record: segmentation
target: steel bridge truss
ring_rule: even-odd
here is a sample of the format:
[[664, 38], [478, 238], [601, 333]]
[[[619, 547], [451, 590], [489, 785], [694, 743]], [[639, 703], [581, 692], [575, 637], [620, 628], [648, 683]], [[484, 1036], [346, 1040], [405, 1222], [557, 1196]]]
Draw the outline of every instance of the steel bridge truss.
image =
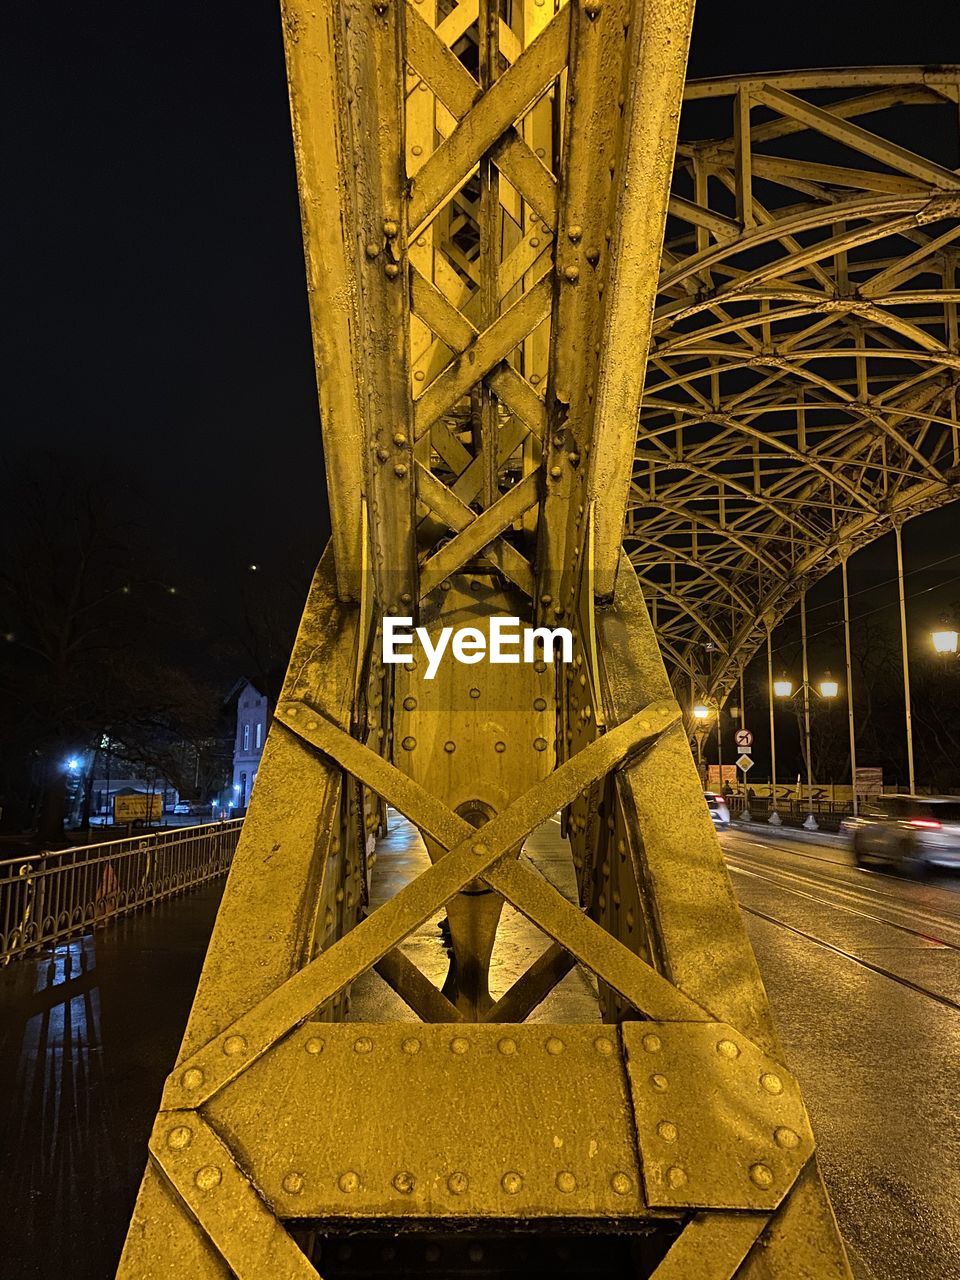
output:
[[958, 301], [960, 297], [960, 68], [900, 68], [790, 73], [687, 84], [624, 542], [639, 573], [666, 659], [682, 684], [722, 698], [772, 626], [792, 608], [801, 592], [857, 549], [912, 516], [957, 498], [960, 473]]
[[[333, 533], [309, 597], [178, 1061], [166, 1085], [119, 1274], [130, 1279], [344, 1275], [325, 1242], [343, 1232], [429, 1240], [445, 1229], [506, 1239], [576, 1227], [630, 1241], [630, 1274], [677, 1280], [836, 1278], [850, 1275], [822, 1183], [800, 1091], [782, 1057], [635, 570], [620, 546], [625, 514], [647, 472], [634, 464], [637, 419], [653, 328], [692, 12], [691, 0], [586, 0], [584, 4], [436, 5], [433, 0], [286, 0], [283, 15]], [[505, 615], [573, 629], [573, 663], [443, 665], [433, 681], [416, 658], [398, 668], [380, 661], [380, 627], [385, 614], [411, 616], [432, 631]], [[406, 816], [424, 838], [431, 866], [374, 910], [368, 881], [387, 804]], [[545, 946], [506, 992], [490, 992], [490, 963], [505, 902], [540, 928]], [[576, 964], [595, 977], [602, 1022], [550, 1025], [526, 1021]], [[571, 904], [525, 857], [524, 841], [558, 811], [576, 872], [580, 904]], [[416, 965], [410, 935], [445, 910], [453, 957], [442, 989]], [[350, 991], [361, 981], [384, 981], [407, 1005], [407, 1021], [352, 1021]], [[307, 499], [311, 485], [291, 472], [290, 500]]]

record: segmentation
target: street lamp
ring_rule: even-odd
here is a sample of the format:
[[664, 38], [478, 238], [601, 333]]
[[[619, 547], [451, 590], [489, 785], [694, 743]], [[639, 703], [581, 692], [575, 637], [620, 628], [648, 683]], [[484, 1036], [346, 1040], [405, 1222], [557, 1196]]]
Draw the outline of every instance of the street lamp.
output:
[[693, 704], [692, 713], [694, 722], [693, 735], [697, 749], [697, 759], [698, 771], [701, 777], [701, 784], [705, 785], [703, 754], [703, 745], [708, 732], [708, 722], [711, 716], [711, 708], [703, 702]]
[[827, 671], [816, 686], [812, 685], [807, 677], [808, 673], [805, 665], [804, 679], [794, 694], [792, 681], [784, 675], [774, 682], [774, 693], [779, 697], [792, 700], [802, 695], [804, 707], [804, 731], [807, 772], [808, 814], [804, 821], [804, 827], [810, 830], [818, 830], [818, 824], [812, 810], [813, 795], [809, 695], [812, 690], [823, 700], [828, 701], [836, 697], [839, 691], [839, 683]]
[[822, 698], [828, 700], [837, 696], [839, 691], [839, 684], [837, 680], [833, 678], [828, 670], [820, 681], [817, 687], [819, 693]]
[[934, 649], [939, 654], [956, 654], [958, 650], [958, 630], [943, 628], [932, 632], [931, 637]]

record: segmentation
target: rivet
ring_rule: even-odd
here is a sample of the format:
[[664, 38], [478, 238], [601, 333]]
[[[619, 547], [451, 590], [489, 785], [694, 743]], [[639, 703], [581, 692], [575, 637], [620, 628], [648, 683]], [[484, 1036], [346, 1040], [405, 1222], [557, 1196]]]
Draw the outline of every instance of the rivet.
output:
[[299, 713], [299, 709], [295, 707], [292, 707], [287, 709], [286, 713], [289, 718], [296, 718]]
[[312, 719], [307, 722], [307, 726], [308, 730], [314, 730], [318, 728], [318, 723], [316, 719]]
[[484, 857], [488, 855], [490, 851], [487, 845], [482, 842], [478, 842], [472, 846], [472, 853], [478, 857]]
[[290, 1172], [283, 1178], [282, 1185], [283, 1190], [289, 1194], [296, 1195], [300, 1193], [303, 1189], [304, 1183], [304, 1176], [298, 1172]]
[[420, 156], [422, 153], [422, 147], [418, 144], [414, 144], [411, 149], [413, 156]]
[[505, 742], [501, 741], [497, 741], [495, 744], [495, 751], [498, 753], [502, 753], [506, 751], [506, 746]]
[[795, 1149], [800, 1144], [800, 1137], [796, 1132], [787, 1127], [778, 1127], [773, 1134], [776, 1142], [781, 1148], [788, 1149]]
[[774, 1180], [773, 1174], [769, 1167], [761, 1163], [758, 1163], [751, 1166], [750, 1171], [750, 1176], [755, 1185], [762, 1189], [770, 1188]]
[[354, 1047], [354, 1051], [359, 1054], [367, 1054], [371, 1052], [373, 1046], [372, 1041], [369, 1037], [359, 1037], [355, 1042]]
[[425, 377], [425, 374], [423, 370], [416, 370], [414, 374], [414, 379], [417, 381], [424, 381]]
[[545, 699], [539, 697], [534, 700], [534, 709], [538, 711], [543, 711], [547, 708], [547, 703]]
[[480, 692], [479, 688], [474, 688], [469, 689], [469, 696], [473, 699], [478, 699], [480, 696]]
[[517, 1171], [508, 1171], [503, 1176], [501, 1180], [501, 1185], [504, 1191], [510, 1195], [515, 1195], [522, 1189], [523, 1183], [523, 1178]]
[[338, 1180], [338, 1186], [341, 1191], [345, 1193], [351, 1193], [357, 1191], [360, 1185], [360, 1179], [358, 1174], [354, 1171], [348, 1170], [341, 1175]]
[[563, 1041], [556, 1037], [549, 1037], [545, 1043], [545, 1050], [549, 1055], [556, 1056], [562, 1053], [564, 1049]]
[[577, 1187], [577, 1181], [575, 1175], [569, 1171], [561, 1171], [557, 1176], [555, 1181], [558, 1189], [565, 1194], [569, 1194], [575, 1191]]
[[605, 1037], [597, 1037], [594, 1042], [594, 1046], [597, 1052], [603, 1056], [608, 1056], [612, 1054], [614, 1050], [613, 1042]]
[[416, 739], [412, 736], [407, 736], [402, 739], [401, 745], [404, 750], [411, 751], [416, 747]]
[[194, 1177], [195, 1185], [202, 1190], [210, 1190], [219, 1185], [222, 1179], [222, 1171], [219, 1167], [212, 1165], [206, 1165], [197, 1170]]
[[400, 600], [402, 604], [408, 605], [412, 603], [412, 596], [410, 592], [405, 592], [401, 594]]
[[377, 243], [370, 241], [365, 246], [365, 252], [367, 257], [374, 260], [378, 255], [380, 251], [380, 247]]
[[199, 1088], [203, 1083], [205, 1078], [203, 1071], [197, 1068], [188, 1068], [183, 1074], [181, 1081], [183, 1088], [191, 1091]]
[[579, 268], [574, 264], [569, 264], [564, 271], [564, 275], [567, 281], [573, 283], [579, 279]]
[[416, 1054], [421, 1049], [420, 1041], [414, 1037], [410, 1037], [403, 1040], [401, 1047], [404, 1053], [411, 1055]]
[[455, 1171], [448, 1176], [447, 1185], [450, 1192], [456, 1195], [462, 1194], [467, 1190], [469, 1183], [467, 1175], [461, 1171]]
[[657, 1132], [660, 1138], [665, 1142], [672, 1143], [676, 1141], [678, 1137], [678, 1131], [677, 1127], [674, 1123], [667, 1121], [661, 1121], [657, 1127]]
[[405, 433], [397, 431], [393, 437], [393, 443], [398, 447], [404, 446], [407, 442], [407, 437]]
[[393, 279], [397, 277], [399, 273], [399, 265], [393, 262], [388, 262], [384, 268], [385, 273], [388, 278]]
[[388, 239], [392, 239], [396, 237], [399, 231], [399, 227], [397, 222], [392, 220], [385, 220], [383, 224], [383, 233]]
[[650, 1083], [657, 1091], [666, 1091], [668, 1087], [668, 1080], [666, 1076], [660, 1073], [656, 1073], [650, 1076]]
[[621, 1171], [613, 1174], [610, 1181], [611, 1187], [616, 1194], [621, 1195], [626, 1195], [632, 1190], [632, 1181], [628, 1175]]
[[781, 1080], [776, 1074], [770, 1073], [764, 1073], [760, 1079], [760, 1083], [765, 1090], [773, 1095], [778, 1095], [782, 1093], [783, 1089], [783, 1085]]
[[517, 1050], [516, 1042], [510, 1038], [503, 1038], [498, 1043], [498, 1048], [501, 1054], [509, 1056], [516, 1054]]
[[399, 478], [403, 478], [407, 473], [408, 468], [407, 468], [406, 464], [401, 462], [394, 465], [394, 473]]
[[244, 1052], [247, 1047], [247, 1041], [242, 1035], [232, 1035], [225, 1040], [222, 1047], [224, 1054], [228, 1056], [235, 1056]]
[[546, 750], [548, 746], [548, 742], [544, 737], [539, 737], [534, 740], [533, 746], [538, 752], [542, 752]]
[[409, 1194], [414, 1190], [415, 1184], [415, 1179], [413, 1174], [408, 1171], [400, 1171], [393, 1178], [392, 1183], [395, 1189], [402, 1194]]
[[550, 470], [550, 475], [553, 479], [557, 479], [561, 478], [562, 474], [562, 468], [558, 465], [553, 465]]
[[657, 1052], [661, 1049], [662, 1045], [661, 1039], [656, 1034], [646, 1034], [642, 1040], [642, 1046], [645, 1051], [649, 1053]]
[[451, 754], [456, 751], [456, 744], [451, 740], [444, 743], [444, 749], [446, 753]]
[[592, 20], [598, 16], [602, 10], [602, 6], [599, 0], [586, 0], [584, 10], [587, 16]]
[[669, 1186], [675, 1189], [682, 1187], [687, 1181], [687, 1173], [681, 1166], [672, 1166], [667, 1169], [666, 1175]]
[[581, 239], [582, 235], [582, 227], [578, 225], [573, 225], [568, 228], [568, 236], [571, 241], [575, 243]]
[[740, 1053], [739, 1047], [732, 1041], [728, 1039], [723, 1039], [717, 1043], [716, 1049], [719, 1055], [731, 1060], [737, 1058]]
[[174, 1150], [181, 1150], [189, 1146], [192, 1140], [192, 1132], [190, 1128], [186, 1126], [176, 1126], [170, 1130], [167, 1136], [167, 1146]]
[[318, 1037], [312, 1036], [306, 1040], [304, 1047], [306, 1052], [312, 1055], [318, 1055], [324, 1050], [324, 1041]]
[[456, 1037], [450, 1041], [450, 1048], [451, 1052], [457, 1055], [462, 1055], [469, 1051], [469, 1041], [463, 1037]]
[[407, 696], [402, 703], [404, 710], [411, 711], [416, 708], [417, 704], [416, 698], [412, 696]]

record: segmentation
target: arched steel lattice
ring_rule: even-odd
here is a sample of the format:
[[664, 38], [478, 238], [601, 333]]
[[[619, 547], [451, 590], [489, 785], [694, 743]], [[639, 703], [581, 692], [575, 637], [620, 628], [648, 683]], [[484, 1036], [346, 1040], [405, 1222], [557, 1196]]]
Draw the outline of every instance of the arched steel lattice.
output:
[[895, 523], [960, 496], [958, 300], [960, 296], [960, 175], [952, 168], [958, 161], [959, 68], [904, 68], [795, 72], [687, 84], [625, 538], [652, 608], [666, 662], [707, 692], [726, 693], [770, 626], [789, 610], [803, 589]]

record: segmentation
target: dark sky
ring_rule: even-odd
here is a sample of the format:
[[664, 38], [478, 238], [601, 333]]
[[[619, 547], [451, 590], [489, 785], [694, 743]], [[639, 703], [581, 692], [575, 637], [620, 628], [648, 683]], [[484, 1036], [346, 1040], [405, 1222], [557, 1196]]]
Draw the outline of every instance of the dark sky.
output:
[[[4, 191], [0, 207], [5, 251], [2, 434], [8, 451], [27, 445], [121, 464], [172, 578], [196, 571], [226, 580], [250, 560], [277, 567], [290, 557], [316, 558], [326, 538], [322, 465], [277, 0], [90, 0], [85, 5], [52, 0], [2, 6]], [[699, 76], [778, 67], [960, 60], [960, 24], [956, 0], [930, 0], [920, 5], [811, 0], [799, 5], [701, 0], [695, 30], [690, 73]]]

